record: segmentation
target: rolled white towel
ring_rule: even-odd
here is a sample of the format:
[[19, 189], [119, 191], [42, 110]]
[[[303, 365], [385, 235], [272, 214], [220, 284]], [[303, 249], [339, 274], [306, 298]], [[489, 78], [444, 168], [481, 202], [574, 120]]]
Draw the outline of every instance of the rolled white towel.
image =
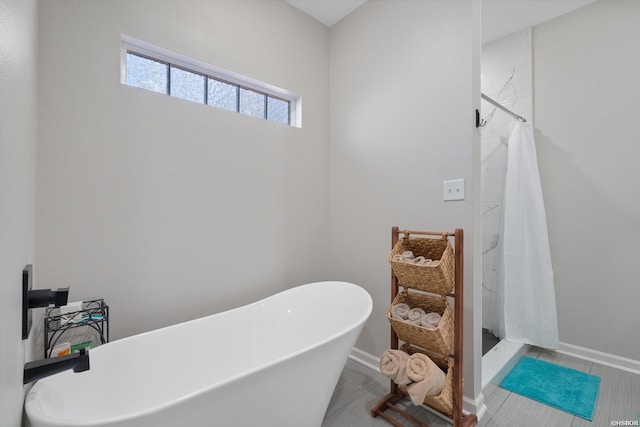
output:
[[431, 260], [429, 264], [427, 265], [430, 267], [435, 267], [439, 266], [440, 262], [440, 260]]
[[415, 258], [415, 257], [412, 251], [405, 251], [400, 255], [406, 260], [410, 260]]
[[392, 318], [398, 319], [401, 320], [406, 320], [410, 311], [410, 306], [404, 303], [400, 303], [392, 306], [391, 310], [391, 314]]
[[413, 353], [407, 360], [406, 365], [407, 375], [410, 380], [414, 382], [407, 387], [407, 391], [414, 405], [419, 405], [423, 403], [426, 396], [439, 394], [442, 390], [445, 379], [445, 374], [427, 355], [420, 353]]
[[416, 257], [413, 261], [414, 264], [424, 266], [428, 266], [431, 264], [432, 260], [424, 257], [422, 256], [418, 256], [420, 257]]
[[410, 355], [400, 350], [387, 349], [380, 360], [380, 371], [383, 375], [392, 380], [399, 385], [405, 385], [411, 382], [407, 375], [406, 364]]
[[[412, 251], [405, 251], [401, 254], [397, 254], [392, 257], [392, 261], [396, 262], [415, 263], [416, 263], [416, 258]], [[424, 257], [417, 257], [423, 262], [424, 262]]]
[[407, 316], [407, 321], [414, 324], [419, 325], [422, 318], [425, 314], [425, 312], [422, 308], [418, 307], [415, 307], [410, 309]]
[[438, 326], [441, 320], [441, 315], [436, 312], [429, 312], [431, 313], [427, 313], [421, 318], [420, 323], [420, 325], [428, 329], [436, 329]]

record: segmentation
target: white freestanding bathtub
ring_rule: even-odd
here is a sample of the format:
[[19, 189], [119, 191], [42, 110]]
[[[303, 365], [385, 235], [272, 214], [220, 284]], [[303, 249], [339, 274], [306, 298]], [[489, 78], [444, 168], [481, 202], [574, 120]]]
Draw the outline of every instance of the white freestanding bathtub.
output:
[[32, 427], [114, 426], [157, 427], [163, 426], [208, 427], [288, 426], [295, 427], [320, 427], [334, 389], [350, 352], [372, 309], [372, 300], [368, 293], [354, 284], [333, 281], [313, 283], [296, 287], [243, 307], [119, 340], [90, 350], [90, 370], [79, 373], [68, 371], [38, 381], [26, 397], [25, 410]]

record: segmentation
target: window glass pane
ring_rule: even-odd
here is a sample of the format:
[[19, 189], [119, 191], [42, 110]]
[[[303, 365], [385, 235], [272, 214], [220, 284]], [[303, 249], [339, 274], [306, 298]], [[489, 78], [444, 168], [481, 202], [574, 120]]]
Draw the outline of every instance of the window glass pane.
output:
[[127, 85], [141, 88], [161, 93], [167, 93], [167, 64], [127, 52], [126, 59], [126, 81]]
[[240, 112], [251, 116], [263, 118], [265, 117], [265, 95], [251, 90], [240, 88]]
[[204, 103], [204, 94], [205, 76], [171, 66], [171, 76], [170, 95], [195, 102]]
[[237, 111], [237, 86], [220, 81], [215, 79], [209, 78], [208, 85], [208, 104], [219, 108], [231, 111]]
[[292, 109], [296, 109], [297, 97], [293, 94], [276, 89], [267, 84], [258, 82], [218, 68], [201, 65], [197, 67], [190, 65], [191, 61], [178, 54], [173, 54], [167, 51], [157, 52], [155, 48], [128, 38], [123, 37], [122, 43], [124, 64], [120, 69], [126, 74], [121, 77], [124, 84], [200, 103], [204, 103], [224, 110], [233, 111], [287, 125], [297, 126], [296, 120], [297, 116], [292, 113]]
[[279, 99], [268, 96], [267, 99], [267, 120], [275, 121], [276, 122], [285, 124], [289, 124], [289, 102]]

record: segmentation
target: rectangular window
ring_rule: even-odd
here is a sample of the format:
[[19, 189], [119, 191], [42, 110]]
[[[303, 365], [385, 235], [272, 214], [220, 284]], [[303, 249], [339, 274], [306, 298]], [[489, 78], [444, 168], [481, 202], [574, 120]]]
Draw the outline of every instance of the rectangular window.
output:
[[240, 88], [239, 110], [241, 113], [256, 117], [265, 118], [266, 109], [265, 106], [265, 94], [254, 91], [248, 89]]
[[230, 111], [238, 111], [238, 86], [211, 78], [208, 79], [208, 104], [216, 107]]
[[281, 123], [288, 124], [289, 116], [290, 112], [289, 101], [282, 99], [276, 98], [271, 96], [267, 96], [267, 120], [275, 121]]
[[168, 64], [138, 55], [127, 52], [127, 66], [126, 83], [127, 85], [141, 88], [160, 93], [167, 93], [167, 77], [168, 73], [167, 70]]
[[169, 95], [200, 103], [205, 103], [206, 99], [205, 88], [205, 76], [171, 65], [170, 70], [170, 78]]
[[293, 93], [198, 61], [131, 38], [127, 36], [122, 36], [122, 83], [128, 85], [219, 108], [291, 126], [301, 127], [301, 98]]

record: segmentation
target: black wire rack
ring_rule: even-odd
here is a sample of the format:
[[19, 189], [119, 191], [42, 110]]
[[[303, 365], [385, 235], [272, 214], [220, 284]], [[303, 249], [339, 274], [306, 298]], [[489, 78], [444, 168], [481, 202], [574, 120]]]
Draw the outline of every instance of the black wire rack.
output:
[[89, 327], [96, 331], [102, 344], [109, 342], [109, 308], [103, 299], [96, 299], [82, 302], [82, 309], [75, 311], [62, 314], [60, 307], [53, 307], [45, 309], [44, 326], [44, 357], [49, 358], [53, 349], [65, 332], [81, 327]]

